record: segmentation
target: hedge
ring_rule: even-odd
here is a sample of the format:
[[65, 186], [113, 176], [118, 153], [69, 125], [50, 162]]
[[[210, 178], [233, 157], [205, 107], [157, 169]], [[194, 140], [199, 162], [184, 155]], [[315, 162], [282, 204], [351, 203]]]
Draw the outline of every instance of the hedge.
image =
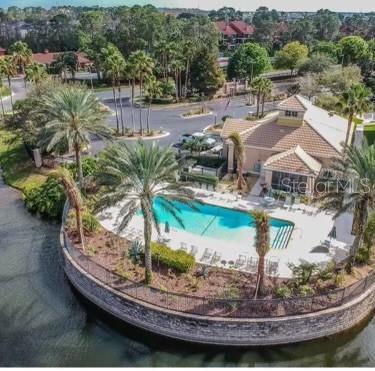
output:
[[180, 174], [183, 180], [194, 182], [207, 184], [211, 185], [215, 188], [216, 188], [219, 182], [219, 181], [218, 177], [214, 176], [203, 175], [185, 172], [183, 172]]
[[152, 259], [153, 261], [161, 263], [167, 267], [173, 269], [178, 272], [183, 273], [187, 272], [194, 267], [195, 263], [195, 258], [191, 255], [181, 250], [173, 250], [166, 246], [158, 243], [153, 242], [151, 245]]

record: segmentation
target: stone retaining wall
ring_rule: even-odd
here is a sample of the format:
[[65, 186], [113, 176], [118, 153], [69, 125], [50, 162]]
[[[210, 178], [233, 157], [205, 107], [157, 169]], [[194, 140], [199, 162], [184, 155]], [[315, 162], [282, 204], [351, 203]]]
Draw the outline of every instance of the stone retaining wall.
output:
[[169, 337], [192, 342], [237, 346], [262, 346], [300, 342], [335, 334], [351, 328], [373, 313], [375, 306], [375, 283], [362, 294], [344, 305], [314, 313], [277, 318], [264, 318], [248, 319], [224, 318], [195, 315], [172, 311], [145, 303], [114, 290], [87, 273], [72, 259], [67, 250], [63, 248], [64, 267], [67, 276], [75, 288], [84, 296], [101, 308], [122, 320], [151, 332]]

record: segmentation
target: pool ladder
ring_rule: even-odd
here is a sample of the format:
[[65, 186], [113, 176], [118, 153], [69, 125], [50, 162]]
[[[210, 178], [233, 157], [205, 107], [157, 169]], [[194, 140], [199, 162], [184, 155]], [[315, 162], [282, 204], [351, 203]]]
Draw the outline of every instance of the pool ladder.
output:
[[278, 231], [274, 240], [273, 239], [272, 248], [275, 249], [285, 249], [287, 246], [291, 236], [294, 226], [293, 225], [290, 225], [286, 226], [282, 226]]

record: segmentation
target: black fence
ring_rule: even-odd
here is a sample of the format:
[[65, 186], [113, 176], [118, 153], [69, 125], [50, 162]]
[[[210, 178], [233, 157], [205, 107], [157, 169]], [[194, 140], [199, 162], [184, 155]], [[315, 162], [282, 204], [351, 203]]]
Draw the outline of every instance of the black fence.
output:
[[231, 299], [211, 297], [201, 297], [165, 291], [130, 280], [111, 271], [90, 259], [71, 243], [64, 231], [64, 247], [76, 263], [85, 271], [94, 277], [115, 290], [142, 301], [159, 307], [175, 311], [199, 315], [238, 318], [280, 317], [317, 312], [329, 308], [336, 307], [349, 302], [360, 295], [375, 283], [375, 271], [371, 271], [365, 278], [347, 287], [334, 290], [322, 294], [305, 297], [296, 297], [284, 299]]

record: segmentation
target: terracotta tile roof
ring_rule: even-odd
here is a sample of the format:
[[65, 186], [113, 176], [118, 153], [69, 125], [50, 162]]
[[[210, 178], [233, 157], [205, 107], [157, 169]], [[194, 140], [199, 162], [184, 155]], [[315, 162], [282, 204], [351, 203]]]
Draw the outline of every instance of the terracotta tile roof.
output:
[[293, 95], [285, 100], [278, 104], [277, 108], [281, 110], [287, 110], [299, 112], [305, 112], [307, 109], [305, 105], [302, 102], [297, 95]]
[[[34, 61], [40, 64], [47, 65], [49, 65], [53, 63], [56, 59], [56, 57], [62, 52], [46, 52], [44, 53], [34, 53], [32, 56]], [[77, 55], [79, 64], [88, 64], [92, 62], [87, 58], [85, 54], [83, 53], [78, 52]]]
[[322, 165], [316, 160], [311, 156], [304, 151], [299, 145], [289, 150], [275, 155], [270, 157], [264, 164], [264, 169], [300, 174], [310, 176], [314, 176], [318, 175], [321, 169]]
[[315, 157], [329, 158], [338, 156], [339, 152], [322, 137], [309, 123], [305, 122], [300, 126], [296, 127], [277, 125], [277, 119], [271, 122], [262, 124], [255, 127], [250, 131], [244, 134], [243, 139], [246, 146], [271, 149], [278, 152], [285, 151], [297, 146], [300, 145], [306, 152]]
[[240, 20], [234, 21], [233, 21], [228, 24], [238, 33], [246, 35], [253, 35], [255, 30], [253, 26], [246, 23], [246, 22]]
[[232, 133], [236, 132], [243, 135], [250, 129], [256, 127], [258, 124], [258, 122], [241, 119], [237, 119], [229, 118], [225, 121], [221, 134], [221, 137], [224, 139], [228, 138]]
[[224, 35], [229, 36], [237, 35], [237, 32], [229, 25], [224, 21], [216, 21], [215, 24], [219, 32]]

